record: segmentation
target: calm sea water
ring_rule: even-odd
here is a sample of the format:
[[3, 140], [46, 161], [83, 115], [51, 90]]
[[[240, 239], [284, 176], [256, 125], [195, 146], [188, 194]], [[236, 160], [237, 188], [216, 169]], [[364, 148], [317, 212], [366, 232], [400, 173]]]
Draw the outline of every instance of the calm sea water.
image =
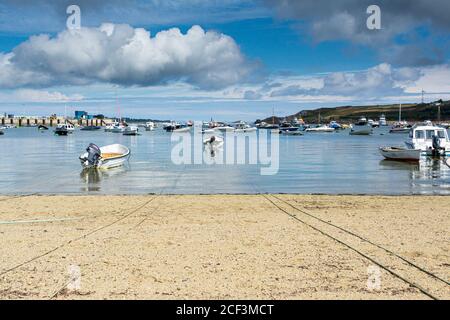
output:
[[[279, 172], [275, 175], [266, 176], [260, 175], [260, 165], [174, 165], [171, 160], [172, 143], [169, 134], [160, 129], [150, 132], [142, 131], [140, 136], [131, 137], [113, 133], [80, 131], [66, 137], [54, 136], [52, 130], [41, 133], [35, 128], [8, 129], [0, 139], [0, 194], [34, 193], [115, 194], [176, 193], [202, 194], [215, 193], [293, 193], [310, 194], [314, 193], [341, 194], [450, 194], [450, 169], [443, 162], [426, 159], [417, 164], [401, 163], [383, 160], [377, 149], [381, 145], [402, 145], [407, 136], [403, 134], [389, 134], [387, 128], [375, 129], [373, 136], [350, 136], [347, 131], [332, 133], [307, 133], [303, 136], [280, 136], [279, 148], [280, 152]], [[90, 142], [100, 145], [119, 143], [128, 146], [133, 154], [125, 167], [102, 171], [82, 171], [78, 157]]]

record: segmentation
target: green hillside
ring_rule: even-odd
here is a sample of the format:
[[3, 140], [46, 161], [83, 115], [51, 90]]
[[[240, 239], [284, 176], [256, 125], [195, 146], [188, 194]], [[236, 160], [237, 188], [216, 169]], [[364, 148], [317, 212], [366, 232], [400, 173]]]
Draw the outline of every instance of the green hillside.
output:
[[[302, 118], [308, 123], [317, 123], [320, 115], [321, 122], [324, 123], [334, 120], [341, 122], [351, 122], [356, 121], [359, 117], [364, 116], [371, 119], [378, 120], [381, 114], [385, 114], [387, 121], [397, 121], [399, 117], [399, 104], [393, 105], [382, 105], [360, 106], [346, 106], [331, 108], [323, 108], [312, 110], [304, 110], [287, 117], [274, 117], [274, 122], [278, 123], [285, 119], [289, 121], [295, 117]], [[438, 102], [419, 104], [402, 104], [402, 120], [406, 120], [411, 122], [429, 120], [438, 121], [438, 105], [440, 102], [440, 121], [450, 121], [450, 101], [440, 101]], [[273, 117], [269, 117], [261, 121], [269, 123], [273, 123]]]

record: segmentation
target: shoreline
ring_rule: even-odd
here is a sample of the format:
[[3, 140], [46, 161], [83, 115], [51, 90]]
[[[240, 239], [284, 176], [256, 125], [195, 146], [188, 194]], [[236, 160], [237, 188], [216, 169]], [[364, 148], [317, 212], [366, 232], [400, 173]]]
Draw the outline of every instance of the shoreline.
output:
[[[450, 278], [450, 262], [448, 232], [450, 198], [441, 196], [331, 195], [302, 195], [290, 194], [220, 195], [32, 195], [17, 197], [0, 196], [0, 231], [3, 241], [0, 251], [3, 258], [0, 267], [0, 299], [273, 299], [450, 299], [450, 287], [443, 282]], [[80, 288], [67, 288], [71, 267], [80, 270]], [[371, 288], [369, 284], [375, 274], [380, 280], [378, 288]], [[432, 275], [423, 272], [413, 266], [418, 266]]]

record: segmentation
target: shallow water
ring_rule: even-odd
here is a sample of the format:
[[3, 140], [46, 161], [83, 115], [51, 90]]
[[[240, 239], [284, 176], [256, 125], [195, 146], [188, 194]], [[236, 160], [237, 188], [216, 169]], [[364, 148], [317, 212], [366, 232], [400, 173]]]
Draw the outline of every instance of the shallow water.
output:
[[[170, 134], [160, 129], [150, 132], [142, 131], [140, 136], [133, 137], [99, 131], [78, 131], [66, 137], [54, 136], [52, 130], [40, 133], [36, 128], [7, 129], [4, 136], [0, 136], [0, 194], [30, 193], [119, 194], [168, 193], [208, 194], [213, 193], [280, 193], [373, 194], [450, 194], [450, 169], [442, 161], [425, 159], [418, 164], [402, 163], [383, 160], [377, 149], [381, 145], [401, 145], [408, 135], [402, 134], [388, 134], [388, 128], [375, 129], [373, 136], [350, 136], [346, 130], [336, 133], [307, 133], [303, 136], [280, 136], [279, 145], [280, 160], [278, 173], [274, 175], [260, 175], [262, 165], [247, 164], [243, 165], [209, 165], [205, 164], [189, 165], [175, 165], [171, 160], [172, 143]], [[132, 155], [127, 166], [106, 171], [82, 171], [78, 157], [90, 142], [102, 145], [117, 143], [124, 144], [131, 149]]]

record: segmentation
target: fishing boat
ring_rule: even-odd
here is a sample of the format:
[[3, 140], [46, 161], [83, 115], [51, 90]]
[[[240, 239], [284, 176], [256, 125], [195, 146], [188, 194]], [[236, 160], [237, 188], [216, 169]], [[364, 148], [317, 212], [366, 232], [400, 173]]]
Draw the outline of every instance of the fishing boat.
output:
[[139, 128], [136, 126], [125, 126], [122, 132], [123, 135], [128, 136], [134, 136], [138, 135]]
[[360, 117], [358, 121], [354, 124], [351, 127], [350, 135], [368, 135], [372, 134], [372, 128], [365, 117]]
[[115, 167], [122, 166], [128, 159], [130, 155], [130, 150], [125, 146], [119, 144], [115, 144], [99, 147], [91, 142], [87, 148], [85, 153], [81, 154], [79, 158], [82, 167], [86, 169], [91, 168], [107, 169]]
[[413, 149], [420, 149], [423, 155], [432, 156], [450, 156], [450, 142], [449, 137], [447, 131], [443, 128], [438, 126], [430, 125], [421, 125], [413, 127], [410, 131], [409, 138], [405, 143], [408, 148]]
[[331, 128], [325, 125], [319, 125], [319, 126], [311, 128], [308, 128], [304, 130], [307, 132], [316, 133], [320, 133], [322, 132], [326, 133], [333, 132], [336, 130], [333, 128]]
[[99, 126], [84, 126], [79, 130], [86, 131], [96, 131], [101, 129], [101, 127]]
[[38, 130], [48, 130], [49, 128], [48, 127], [43, 125], [39, 125], [38, 128]]
[[420, 161], [421, 151], [420, 149], [413, 149], [401, 147], [380, 147], [379, 150], [382, 156], [389, 160], [406, 161]]

